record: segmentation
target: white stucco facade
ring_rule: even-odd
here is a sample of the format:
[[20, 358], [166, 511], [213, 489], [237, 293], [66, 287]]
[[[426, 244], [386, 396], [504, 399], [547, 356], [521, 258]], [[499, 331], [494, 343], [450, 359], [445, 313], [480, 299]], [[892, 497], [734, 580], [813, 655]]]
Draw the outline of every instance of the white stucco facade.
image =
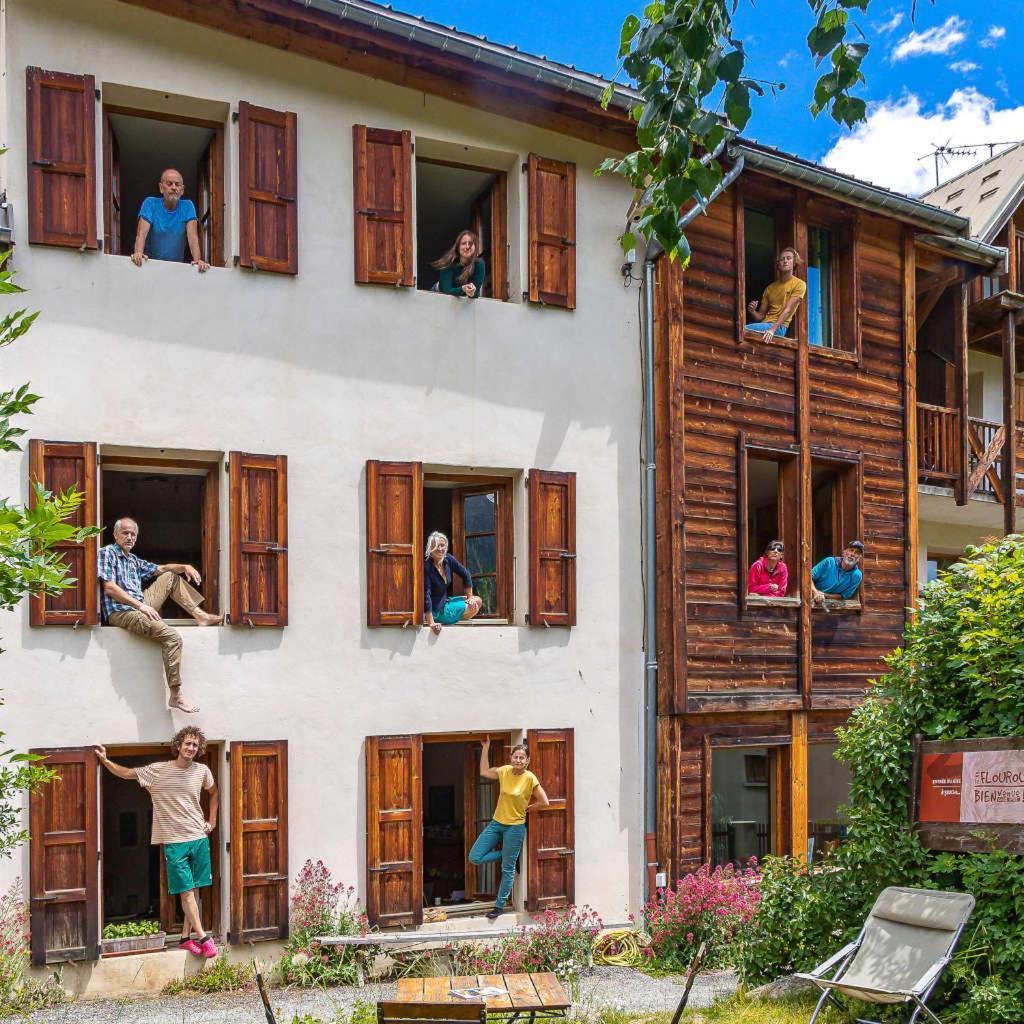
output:
[[[293, 873], [306, 858], [321, 859], [365, 896], [365, 736], [572, 727], [575, 738], [576, 899], [615, 921], [637, 908], [642, 876], [641, 710], [640, 396], [636, 291], [623, 288], [617, 239], [630, 195], [620, 182], [591, 173], [606, 155], [596, 146], [108, 0], [6, 0], [3, 186], [14, 209], [18, 280], [40, 317], [28, 336], [1, 354], [4, 387], [27, 380], [45, 398], [26, 422], [30, 438], [95, 442], [104, 449], [224, 454], [233, 450], [288, 456], [289, 624], [283, 628], [183, 628], [185, 692], [202, 707], [196, 719], [212, 741], [286, 739], [289, 745], [289, 859]], [[226, 250], [229, 266], [200, 275], [186, 265], [150, 262], [139, 270], [125, 257], [27, 245], [25, 67], [92, 74], [105, 99], [221, 119], [226, 127]], [[508, 474], [513, 480], [516, 602], [511, 624], [448, 628], [438, 637], [423, 629], [366, 627], [365, 463], [368, 459], [421, 461], [425, 467]], [[462, 152], [508, 172], [511, 301], [463, 302], [417, 290], [353, 284], [352, 126], [408, 129], [436, 156]], [[164, 742], [182, 721], [170, 719], [157, 647], [114, 628], [31, 628], [25, 606], [2, 619], [3, 730], [16, 749]], [[299, 273], [296, 278], [229, 267], [238, 246], [237, 130], [229, 116], [241, 100], [298, 114]], [[526, 626], [528, 533], [524, 481], [531, 468], [576, 472], [578, 624], [569, 630]], [[572, 313], [519, 302], [526, 278], [526, 180], [519, 168], [530, 152], [577, 164], [577, 307]], [[27, 501], [28, 456], [0, 458], [0, 493]], [[229, 591], [226, 488], [221, 488], [219, 581], [224, 606]], [[0, 888], [28, 872], [28, 852], [0, 864]]]

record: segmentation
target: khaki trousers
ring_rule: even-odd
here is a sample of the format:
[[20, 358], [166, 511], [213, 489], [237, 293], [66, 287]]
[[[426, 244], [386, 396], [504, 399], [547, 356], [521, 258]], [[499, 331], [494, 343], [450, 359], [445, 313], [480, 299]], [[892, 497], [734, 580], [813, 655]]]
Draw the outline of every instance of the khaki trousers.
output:
[[[161, 644], [164, 669], [168, 687], [175, 689], [181, 686], [180, 668], [182, 642], [180, 633], [162, 620], [154, 621], [138, 610], [113, 612], [108, 618], [108, 622], [141, 637]], [[190, 614], [202, 603], [203, 597], [182, 576], [169, 571], [158, 575], [143, 593], [143, 602], [159, 612], [169, 597]]]

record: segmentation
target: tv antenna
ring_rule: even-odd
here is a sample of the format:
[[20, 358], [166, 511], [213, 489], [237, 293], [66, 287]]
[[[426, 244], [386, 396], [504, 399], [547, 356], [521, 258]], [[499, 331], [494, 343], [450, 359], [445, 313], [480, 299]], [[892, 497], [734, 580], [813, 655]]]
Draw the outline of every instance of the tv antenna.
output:
[[950, 139], [944, 144], [932, 144], [932, 151], [917, 159], [921, 160], [934, 159], [935, 181], [936, 188], [940, 185], [940, 164], [948, 163], [954, 158], [976, 156], [980, 150], [987, 148], [989, 158], [994, 156], [996, 147], [1012, 146], [1019, 144], [1022, 140], [984, 142], [980, 143], [953, 145]]

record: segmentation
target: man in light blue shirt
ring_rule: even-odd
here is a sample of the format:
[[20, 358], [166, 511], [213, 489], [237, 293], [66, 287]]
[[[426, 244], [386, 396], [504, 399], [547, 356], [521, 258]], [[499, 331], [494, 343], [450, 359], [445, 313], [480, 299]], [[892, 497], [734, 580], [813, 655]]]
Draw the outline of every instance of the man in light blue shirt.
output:
[[183, 176], [175, 169], [169, 168], [162, 172], [158, 185], [162, 197], [149, 196], [144, 200], [140, 209], [134, 249], [131, 258], [134, 264], [141, 267], [146, 259], [179, 262], [183, 261], [187, 241], [193, 264], [202, 273], [210, 267], [203, 259], [198, 232], [198, 219], [194, 205], [191, 201], [183, 198], [184, 186]]
[[847, 541], [841, 556], [828, 556], [813, 567], [811, 575], [812, 581], [812, 599], [814, 604], [821, 605], [829, 598], [845, 600], [852, 600], [859, 590], [863, 576], [862, 571], [858, 566], [863, 556], [864, 546], [860, 540]]

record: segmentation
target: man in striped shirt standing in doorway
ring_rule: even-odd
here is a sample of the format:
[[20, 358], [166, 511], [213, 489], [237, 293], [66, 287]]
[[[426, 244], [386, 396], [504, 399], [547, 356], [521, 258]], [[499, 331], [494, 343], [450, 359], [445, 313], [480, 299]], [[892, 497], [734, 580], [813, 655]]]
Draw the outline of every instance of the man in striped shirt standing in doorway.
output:
[[[163, 845], [167, 871], [168, 893], [180, 895], [185, 921], [179, 947], [197, 956], [213, 959], [218, 952], [214, 939], [203, 928], [199, 909], [198, 890], [212, 885], [211, 859], [209, 837], [216, 824], [219, 800], [216, 786], [210, 768], [197, 760], [206, 753], [206, 737], [198, 727], [188, 725], [176, 734], [171, 743], [174, 760], [159, 761], [139, 768], [126, 767], [109, 760], [102, 744], [93, 748], [102, 765], [119, 778], [136, 781], [149, 792], [153, 802], [152, 845]], [[203, 789], [209, 793], [209, 818], [204, 818], [200, 798]]]

